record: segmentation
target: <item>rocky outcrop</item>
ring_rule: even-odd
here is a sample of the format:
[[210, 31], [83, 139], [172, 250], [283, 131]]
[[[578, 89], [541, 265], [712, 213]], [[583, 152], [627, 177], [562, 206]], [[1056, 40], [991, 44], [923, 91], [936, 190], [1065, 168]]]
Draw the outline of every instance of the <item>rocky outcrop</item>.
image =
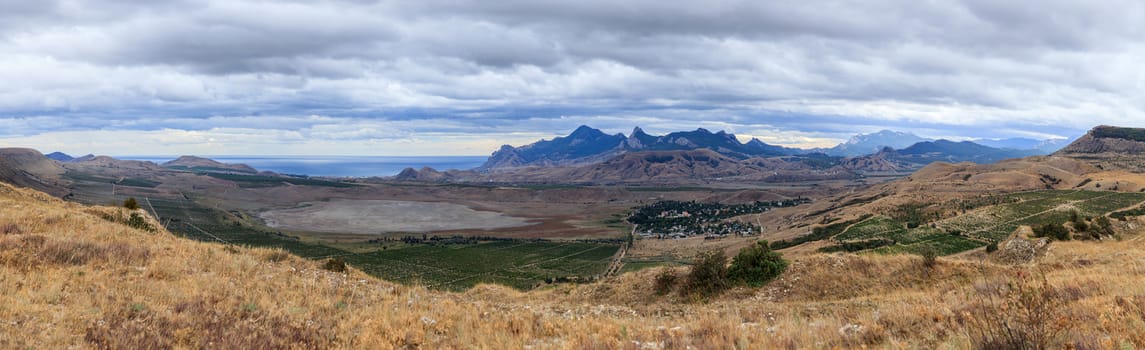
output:
[[1114, 170], [1125, 170], [1133, 172], [1145, 172], [1145, 129], [1139, 128], [1128, 128], [1108, 126], [1098, 126], [1088, 132], [1088, 133], [1054, 154], [1056, 156], [1068, 157], [1085, 160], [1103, 169]]
[[1059, 151], [1055, 154], [1064, 156], [1077, 155], [1091, 155], [1112, 154], [1129, 155], [1145, 153], [1145, 129], [1139, 128], [1124, 128], [1108, 126], [1098, 126], [1091, 130], [1085, 135]]

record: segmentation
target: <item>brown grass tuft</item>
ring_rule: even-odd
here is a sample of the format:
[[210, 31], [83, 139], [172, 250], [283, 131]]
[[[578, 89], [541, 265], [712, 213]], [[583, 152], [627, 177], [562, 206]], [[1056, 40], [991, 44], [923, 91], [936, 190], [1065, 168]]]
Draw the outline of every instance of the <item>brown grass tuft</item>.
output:
[[290, 253], [280, 249], [274, 249], [263, 252], [262, 257], [264, 261], [276, 263], [285, 261], [291, 258], [292, 255]]

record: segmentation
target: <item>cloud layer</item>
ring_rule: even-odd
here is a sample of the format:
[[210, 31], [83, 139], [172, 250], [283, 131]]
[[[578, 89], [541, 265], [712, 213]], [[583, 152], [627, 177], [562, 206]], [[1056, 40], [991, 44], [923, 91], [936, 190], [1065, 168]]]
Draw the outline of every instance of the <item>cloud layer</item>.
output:
[[[584, 123], [618, 133], [639, 125], [652, 133], [700, 127], [727, 130], [789, 145], [825, 145], [856, 133], [891, 128], [937, 137], [977, 138], [1073, 136], [1098, 123], [1145, 127], [1145, 21], [1145, 3], [1115, 0], [1098, 5], [1071, 1], [792, 1], [463, 1], [225, 1], [47, 0], [30, 2], [0, 2], [0, 82], [0, 144], [36, 146], [110, 134], [147, 135], [155, 150], [196, 154], [197, 146], [223, 153], [285, 153], [305, 145], [323, 144], [322, 152], [348, 154], [399, 154], [422, 148], [428, 153], [484, 154], [494, 150], [477, 148], [563, 134]], [[227, 142], [219, 145], [179, 135], [207, 135]], [[134, 149], [109, 149], [105, 153], [138, 153]]]

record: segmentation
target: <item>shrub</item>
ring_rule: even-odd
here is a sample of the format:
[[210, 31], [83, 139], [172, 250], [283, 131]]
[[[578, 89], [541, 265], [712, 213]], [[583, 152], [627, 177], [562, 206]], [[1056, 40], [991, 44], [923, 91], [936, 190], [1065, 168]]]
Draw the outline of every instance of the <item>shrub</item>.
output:
[[677, 280], [677, 276], [673, 270], [669, 269], [665, 269], [659, 274], [657, 276], [654, 283], [654, 292], [658, 295], [666, 295], [671, 292]]
[[1080, 220], [1078, 221], [1073, 223], [1073, 226], [1075, 230], [1079, 232], [1083, 232], [1088, 231], [1090, 227], [1089, 226], [1084, 220]]
[[1104, 235], [1114, 235], [1112, 224], [1108, 217], [1104, 216], [1100, 216], [1093, 220], [1091, 231], [1097, 234]]
[[1035, 237], [1047, 237], [1058, 240], [1070, 240], [1069, 231], [1059, 224], [1045, 224], [1043, 225], [1037, 225], [1032, 227]]
[[917, 253], [921, 258], [921, 263], [924, 269], [929, 270], [936, 266], [937, 262], [938, 250], [932, 246], [926, 245], [928, 246], [923, 246], [918, 249]]
[[999, 242], [995, 241], [994, 241], [987, 245], [985, 249], [987, 253], [992, 253], [997, 251]]
[[698, 254], [695, 260], [695, 263], [687, 276], [685, 294], [693, 295], [697, 295], [705, 298], [717, 295], [726, 289], [729, 285], [728, 281], [727, 258], [723, 252], [718, 250]]
[[140, 214], [133, 212], [126, 221], [125, 224], [133, 228], [144, 230], [150, 232], [154, 232], [155, 228], [143, 218]]
[[340, 257], [328, 259], [323, 265], [322, 268], [329, 271], [336, 272], [347, 272], [347, 267], [346, 263], [344, 259]]
[[133, 197], [128, 197], [123, 203], [123, 207], [128, 209], [133, 210], [139, 209], [139, 206], [137, 200]]
[[731, 265], [728, 269], [728, 276], [731, 281], [748, 285], [754, 287], [759, 287], [779, 276], [785, 270], [788, 265], [787, 261], [783, 259], [782, 255], [769, 249], [767, 240], [760, 240], [755, 245], [742, 249], [733, 259]]
[[1061, 348], [1060, 337], [1070, 326], [1070, 322], [1064, 322], [1065, 315], [1063, 311], [1067, 300], [1063, 289], [1054, 287], [1042, 276], [1038, 278], [1025, 271], [1020, 271], [1012, 278], [1000, 281], [984, 281], [975, 284], [975, 290], [969, 297], [974, 301], [962, 312], [956, 312], [959, 322], [965, 325], [975, 348], [982, 349], [1038, 349]]

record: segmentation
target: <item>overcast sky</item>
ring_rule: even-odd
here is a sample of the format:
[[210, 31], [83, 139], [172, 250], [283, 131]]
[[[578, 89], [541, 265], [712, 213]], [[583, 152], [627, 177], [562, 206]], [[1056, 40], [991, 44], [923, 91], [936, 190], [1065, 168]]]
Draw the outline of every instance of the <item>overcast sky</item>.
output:
[[117, 0], [37, 1], [0, 0], [0, 144], [81, 154], [142, 155], [201, 154], [486, 155], [505, 143], [517, 145], [568, 133], [581, 124], [626, 134], [637, 125], [654, 134], [705, 127], [792, 147], [831, 146], [856, 133], [892, 129], [938, 138], [1075, 137], [1096, 124], [1145, 127], [1145, 3], [1138, 1], [930, 1], [908, 0], [839, 1], [512, 0], [508, 1], [364, 1]]

